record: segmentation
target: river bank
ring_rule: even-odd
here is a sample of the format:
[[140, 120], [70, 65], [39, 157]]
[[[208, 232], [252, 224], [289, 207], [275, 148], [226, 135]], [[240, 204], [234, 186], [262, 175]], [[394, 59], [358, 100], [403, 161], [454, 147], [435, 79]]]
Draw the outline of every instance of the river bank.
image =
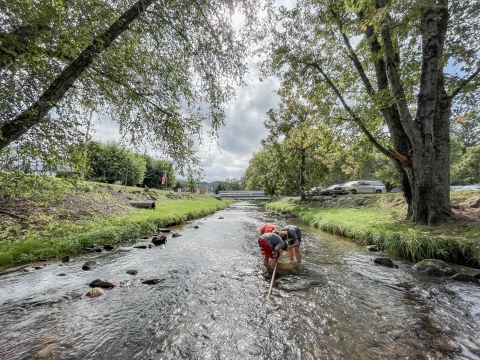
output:
[[[32, 176], [17, 186], [16, 193], [0, 193], [0, 262], [0, 268], [77, 254], [87, 247], [94, 245], [117, 244], [129, 240], [152, 234], [159, 228], [183, 223], [188, 220], [205, 216], [228, 206], [228, 202], [222, 202], [210, 196], [191, 194], [182, 194], [154, 189], [145, 190], [141, 188], [76, 181], [38, 177]], [[155, 209], [137, 209], [129, 205], [129, 201], [146, 201], [155, 201], [156, 205]]]
[[271, 211], [292, 213], [311, 226], [333, 234], [344, 236], [365, 245], [378, 245], [380, 249], [391, 255], [414, 261], [433, 258], [480, 269], [480, 210], [477, 205], [480, 201], [480, 194], [472, 192], [451, 192], [454, 216], [446, 223], [434, 228], [416, 225], [405, 219], [406, 207], [402, 194], [360, 195], [347, 195], [334, 197], [314, 197], [303, 203], [297, 198], [283, 198], [278, 201], [266, 204], [267, 208]]

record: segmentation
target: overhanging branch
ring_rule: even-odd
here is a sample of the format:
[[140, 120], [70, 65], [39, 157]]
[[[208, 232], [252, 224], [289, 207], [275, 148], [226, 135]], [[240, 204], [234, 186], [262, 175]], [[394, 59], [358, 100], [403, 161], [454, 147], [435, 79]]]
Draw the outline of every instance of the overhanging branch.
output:
[[317, 63], [308, 63], [305, 65], [315, 68], [322, 76], [330, 87], [334, 92], [342, 104], [345, 109], [349, 113], [353, 120], [359, 127], [373, 145], [383, 154], [394, 161], [399, 161], [396, 157], [392, 155], [392, 153], [380, 144], [377, 140], [369, 131], [358, 116], [348, 104], [342, 95], [339, 90], [333, 82], [329, 77]]
[[0, 149], [2, 149], [18, 139], [29, 130], [40, 122], [49, 112], [65, 95], [75, 82], [91, 65], [96, 57], [109, 47], [119, 36], [129, 28], [130, 24], [142, 14], [152, 4], [158, 0], [139, 0], [127, 10], [105, 31], [80, 53], [74, 61], [63, 70], [43, 93], [37, 101], [12, 120], [0, 125]]
[[479, 68], [469, 76], [461, 81], [459, 86], [455, 89], [449, 97], [450, 101], [451, 100], [461, 92], [465, 87], [467, 85], [476, 77], [480, 74], [480, 66]]

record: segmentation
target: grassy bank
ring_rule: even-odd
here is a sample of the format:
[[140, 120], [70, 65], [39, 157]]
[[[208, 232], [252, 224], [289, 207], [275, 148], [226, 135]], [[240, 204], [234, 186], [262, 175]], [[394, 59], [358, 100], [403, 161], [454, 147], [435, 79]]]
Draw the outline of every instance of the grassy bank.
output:
[[[9, 209], [0, 218], [0, 267], [66, 255], [72, 255], [93, 244], [115, 244], [147, 234], [151, 235], [157, 228], [182, 223], [188, 220], [208, 215], [227, 206], [228, 202], [218, 200], [212, 197], [192, 194], [182, 195], [167, 191], [150, 190], [146, 193], [143, 189], [82, 182], [73, 183], [63, 180], [47, 179], [48, 185], [38, 194], [19, 194], [15, 197], [3, 195], [1, 209]], [[155, 200], [156, 209], [136, 209], [127, 204], [132, 200]], [[55, 182], [53, 187], [51, 181]]]
[[383, 250], [392, 255], [415, 261], [427, 258], [435, 258], [476, 267], [480, 265], [480, 225], [477, 208], [469, 210], [468, 204], [478, 195], [473, 193], [452, 193], [452, 200], [459, 208], [452, 219], [447, 223], [435, 228], [414, 225], [411, 221], [405, 220], [406, 209], [401, 194], [366, 195], [344, 196], [335, 199], [325, 198], [301, 204], [296, 198], [284, 198], [279, 201], [267, 204], [268, 210], [287, 212], [295, 214], [303, 221], [312, 226], [331, 233], [347, 237], [362, 244], [376, 244]]

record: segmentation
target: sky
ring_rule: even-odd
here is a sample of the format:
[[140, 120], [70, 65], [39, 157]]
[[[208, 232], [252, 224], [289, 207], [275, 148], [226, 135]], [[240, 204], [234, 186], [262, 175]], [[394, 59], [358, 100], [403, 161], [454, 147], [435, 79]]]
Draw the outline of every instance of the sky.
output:
[[[204, 141], [202, 146], [197, 145], [197, 153], [200, 158], [205, 175], [202, 181], [210, 182], [242, 177], [254, 152], [260, 149], [260, 141], [266, 137], [268, 132], [263, 123], [267, 118], [266, 112], [271, 108], [276, 108], [280, 100], [274, 92], [280, 86], [277, 78], [268, 78], [260, 82], [256, 66], [252, 64], [249, 72], [245, 78], [247, 86], [236, 88], [236, 99], [226, 105], [225, 125], [219, 131], [219, 142], [206, 136], [207, 127], [205, 127]], [[110, 141], [117, 141], [121, 139], [117, 123], [113, 121], [110, 116], [100, 117], [94, 113], [92, 138], [103, 142]], [[154, 153], [149, 154], [156, 157]]]
[[205, 141], [203, 146], [199, 147], [198, 153], [202, 160], [202, 165], [206, 175], [203, 180], [208, 182], [242, 177], [254, 152], [260, 149], [260, 141], [266, 137], [268, 132], [263, 124], [267, 117], [266, 112], [271, 108], [277, 107], [280, 99], [273, 91], [279, 87], [278, 79], [269, 78], [260, 83], [258, 79], [258, 70], [254, 68], [247, 76], [247, 86], [236, 88], [236, 99], [227, 105], [225, 124], [219, 131], [219, 145], [214, 141]]
[[[280, 99], [273, 91], [279, 89], [279, 81], [275, 78], [269, 78], [259, 81], [259, 69], [252, 63], [249, 71], [245, 76], [246, 87], [236, 87], [236, 99], [226, 104], [226, 112], [225, 125], [219, 131], [219, 142], [208, 138], [205, 131], [203, 145], [197, 146], [198, 150], [197, 154], [201, 159], [201, 164], [204, 170], [204, 176], [202, 181], [210, 182], [242, 177], [254, 152], [260, 149], [260, 141], [266, 137], [268, 132], [263, 123], [267, 118], [267, 111], [278, 106]], [[92, 139], [103, 141], [120, 140], [118, 125], [108, 116], [101, 118], [97, 115], [93, 117], [95, 130], [92, 134]], [[294, 0], [276, 0], [276, 5], [283, 5], [289, 7], [293, 6]]]

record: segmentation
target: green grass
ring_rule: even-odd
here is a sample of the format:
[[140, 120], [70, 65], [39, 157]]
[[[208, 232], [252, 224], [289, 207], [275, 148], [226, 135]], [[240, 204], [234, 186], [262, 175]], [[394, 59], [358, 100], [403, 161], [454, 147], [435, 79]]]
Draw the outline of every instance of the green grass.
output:
[[[344, 236], [366, 245], [375, 244], [391, 255], [415, 261], [427, 258], [435, 258], [462, 263], [466, 261], [480, 264], [480, 226], [479, 222], [457, 223], [451, 222], [437, 228], [416, 225], [405, 219], [406, 208], [398, 207], [398, 195], [375, 195], [369, 197], [367, 206], [356, 208], [326, 208], [313, 204], [294, 205], [289, 198], [265, 205], [269, 210], [294, 213], [303, 221], [312, 226], [333, 234]], [[465, 193], [452, 200], [459, 202], [468, 198]]]
[[78, 253], [82, 248], [95, 244], [99, 245], [106, 244], [117, 244], [127, 240], [134, 239], [145, 234], [153, 234], [158, 227], [163, 227], [175, 224], [180, 224], [192, 219], [208, 215], [227, 206], [229, 202], [218, 200], [212, 197], [196, 195], [191, 195], [185, 200], [170, 200], [162, 201], [154, 210], [146, 209], [134, 209], [129, 215], [113, 216], [102, 220], [95, 219], [72, 221], [61, 221], [39, 228], [23, 229], [21, 234], [0, 243], [0, 267], [33, 261], [40, 259], [62, 256], [68, 254], [72, 255]]

